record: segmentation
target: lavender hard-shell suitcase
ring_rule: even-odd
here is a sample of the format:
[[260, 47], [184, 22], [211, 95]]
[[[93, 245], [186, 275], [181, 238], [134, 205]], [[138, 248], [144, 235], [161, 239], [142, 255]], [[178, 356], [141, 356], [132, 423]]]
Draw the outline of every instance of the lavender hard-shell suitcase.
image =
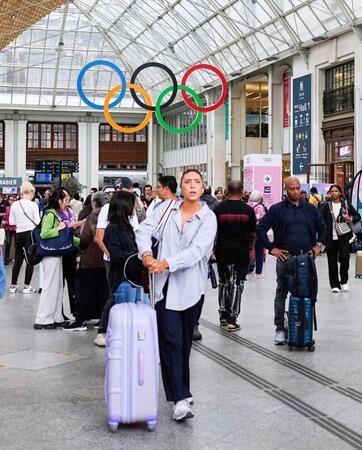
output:
[[141, 303], [120, 303], [111, 308], [107, 330], [105, 363], [106, 367], [105, 380], [105, 396], [107, 408], [107, 417], [110, 430], [115, 432], [120, 424], [127, 424], [137, 422], [145, 422], [150, 432], [156, 427], [158, 413], [159, 369], [159, 357], [156, 313], [154, 309], [148, 305]]

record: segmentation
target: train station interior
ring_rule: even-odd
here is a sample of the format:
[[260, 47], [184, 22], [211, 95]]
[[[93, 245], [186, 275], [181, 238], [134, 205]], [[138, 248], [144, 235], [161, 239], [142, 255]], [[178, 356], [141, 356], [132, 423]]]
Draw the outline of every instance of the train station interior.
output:
[[[196, 169], [212, 194], [225, 194], [230, 180], [241, 180], [245, 192], [259, 191], [267, 208], [283, 200], [285, 179], [296, 175], [307, 197], [312, 187], [324, 198], [332, 185], [339, 185], [349, 203], [362, 215], [362, 0], [114, 0], [2, 0], [0, 4], [0, 202], [19, 199], [22, 183], [30, 181], [41, 199], [48, 190], [62, 186], [76, 186], [79, 199], [86, 199], [92, 188], [105, 192], [117, 190], [117, 180], [131, 180], [138, 196], [148, 184], [155, 189], [163, 175], [180, 179], [187, 170]], [[274, 304], [276, 277], [274, 256], [266, 252], [262, 277], [251, 272], [246, 277], [239, 318], [241, 329], [232, 333], [219, 325], [218, 290], [208, 281], [199, 329], [203, 339], [192, 342], [190, 363], [194, 419], [175, 424], [160, 381], [157, 428], [150, 434], [141, 423], [120, 425], [115, 434], [108, 429], [105, 399], [105, 349], [95, 345], [97, 320], [87, 321], [87, 332], [66, 333], [62, 328], [34, 330], [41, 289], [40, 265], [36, 265], [31, 282], [35, 292], [10, 291], [16, 247], [13, 241], [5, 258], [6, 291], [0, 302], [0, 448], [48, 450], [79, 449], [188, 449], [323, 450], [362, 449], [362, 402], [361, 281], [357, 266], [358, 250], [362, 250], [362, 226], [350, 254], [348, 292], [331, 293], [327, 252], [315, 258], [318, 276], [317, 326], [314, 351], [274, 345]], [[63, 314], [72, 320], [67, 286], [64, 291]], [[19, 287], [25, 277], [25, 264], [19, 274]]]

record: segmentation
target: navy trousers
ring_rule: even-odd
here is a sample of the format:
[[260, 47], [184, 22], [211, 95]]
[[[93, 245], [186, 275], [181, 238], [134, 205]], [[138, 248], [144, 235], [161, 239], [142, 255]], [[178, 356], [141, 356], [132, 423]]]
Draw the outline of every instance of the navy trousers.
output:
[[192, 343], [193, 330], [199, 318], [204, 299], [203, 295], [197, 304], [183, 311], [177, 311], [166, 309], [165, 304], [165, 298], [156, 304], [156, 308], [158, 327], [159, 345], [162, 377], [167, 401], [177, 402], [192, 396], [190, 389], [190, 379], [189, 360]]

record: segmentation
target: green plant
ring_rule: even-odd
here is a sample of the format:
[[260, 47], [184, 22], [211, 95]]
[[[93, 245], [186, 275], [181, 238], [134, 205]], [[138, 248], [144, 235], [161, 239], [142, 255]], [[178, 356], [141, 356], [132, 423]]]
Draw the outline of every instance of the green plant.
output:
[[[69, 193], [72, 198], [76, 193], [80, 194], [86, 187], [79, 182], [78, 178], [74, 177], [70, 177], [62, 181], [62, 188], [66, 189]], [[54, 183], [53, 181], [53, 188], [58, 188], [59, 186], [59, 181], [55, 181]]]

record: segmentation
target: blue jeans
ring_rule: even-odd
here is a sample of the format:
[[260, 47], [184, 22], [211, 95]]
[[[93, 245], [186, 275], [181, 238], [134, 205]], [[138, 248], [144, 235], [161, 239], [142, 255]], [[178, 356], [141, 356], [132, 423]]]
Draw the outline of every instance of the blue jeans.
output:
[[[136, 303], [141, 302], [141, 288], [137, 288], [132, 286], [129, 282], [125, 281], [120, 283], [117, 289], [114, 293], [115, 302], [116, 304], [123, 303]], [[144, 303], [149, 304], [149, 299], [147, 294], [144, 294]]]

